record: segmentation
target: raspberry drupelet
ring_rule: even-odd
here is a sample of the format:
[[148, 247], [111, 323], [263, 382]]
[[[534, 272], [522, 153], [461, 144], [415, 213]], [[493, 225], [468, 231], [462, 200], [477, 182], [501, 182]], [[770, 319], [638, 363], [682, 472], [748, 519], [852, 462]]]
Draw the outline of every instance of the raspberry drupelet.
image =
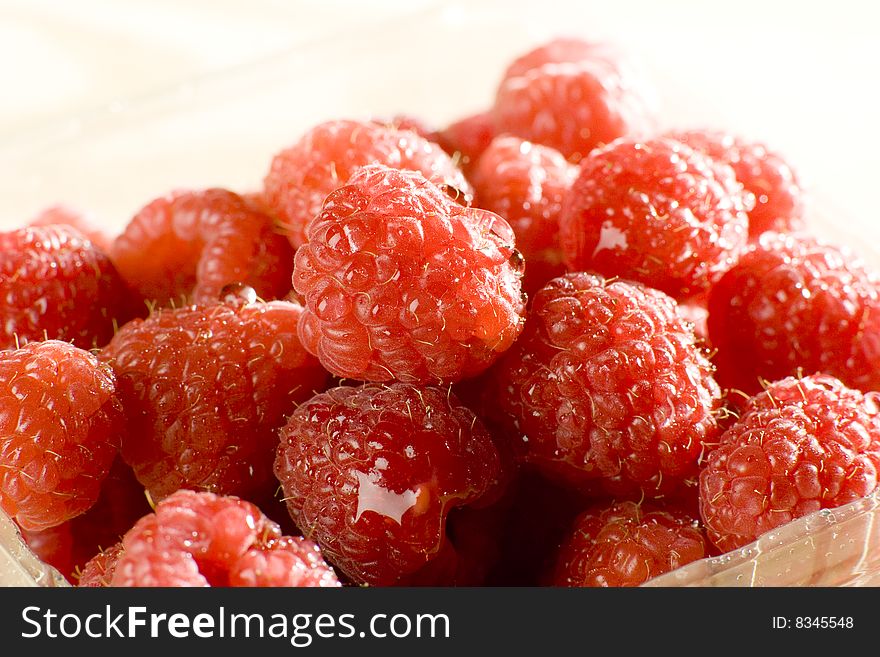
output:
[[84, 350], [102, 346], [112, 337], [115, 327], [133, 317], [134, 300], [108, 256], [75, 228], [63, 225], [47, 225], [0, 232], [0, 349], [10, 349], [30, 341], [56, 339], [71, 342]]
[[801, 378], [788, 377], [770, 384], [765, 390], [747, 402], [738, 420], [721, 436], [719, 445], [709, 453], [700, 477], [700, 509], [710, 539], [723, 552], [747, 545], [766, 532], [815, 511], [837, 507], [867, 495], [877, 488], [880, 465], [880, 396], [875, 392], [865, 394], [847, 387], [836, 378], [825, 375], [814, 375]]
[[495, 487], [500, 477], [499, 457], [493, 441], [480, 420], [446, 389], [397, 383], [387, 385], [374, 383], [356, 387], [337, 387], [315, 397], [297, 408], [282, 431], [275, 466], [292, 518], [305, 535], [319, 542], [327, 558], [356, 584], [392, 585], [414, 574], [449, 548], [445, 526], [450, 509], [476, 503]]
[[650, 92], [641, 80], [618, 58], [610, 47], [574, 40], [558, 40], [528, 53], [517, 59], [509, 68], [498, 88], [493, 109], [494, 124], [497, 134], [509, 133], [530, 141], [552, 147], [559, 151], [571, 162], [577, 163], [592, 150], [625, 135], [644, 133], [653, 129], [654, 118]]
[[271, 472], [278, 429], [295, 406], [326, 386], [327, 374], [303, 348], [296, 334], [302, 308], [286, 301], [253, 302], [253, 289], [242, 287], [240, 295], [228, 294], [224, 302], [157, 311], [145, 320], [136, 320], [122, 327], [100, 357], [114, 368], [128, 419], [128, 431], [122, 444], [122, 455], [156, 501], [183, 487], [225, 494], [235, 494], [262, 502], [260, 495], [270, 496], [277, 485]]
[[268, 587], [337, 587], [341, 585], [333, 570], [326, 564], [317, 545], [305, 538], [282, 536], [278, 526], [262, 514], [257, 506], [235, 497], [185, 490], [180, 490], [159, 503], [154, 512], [143, 517], [125, 534], [121, 543], [98, 555], [84, 569], [80, 586], [149, 587], [183, 586]]
[[621, 139], [593, 152], [582, 162], [579, 176], [568, 193], [560, 217], [560, 241], [568, 269], [577, 271], [594, 270], [606, 276], [620, 276], [657, 288], [678, 299], [683, 299], [708, 290], [736, 261], [748, 239], [748, 200], [729, 165], [720, 164], [676, 141], [668, 139], [633, 140]]
[[303, 344], [333, 375], [367, 381], [402, 381], [410, 383], [447, 383], [479, 374], [515, 341], [523, 325], [524, 301], [521, 291], [522, 256], [516, 251], [513, 231], [504, 219], [486, 210], [460, 206], [419, 173], [375, 165], [361, 168], [347, 184], [332, 193], [308, 231], [308, 242], [297, 251], [293, 286], [306, 300], [299, 333]]
[[679, 510], [657, 508], [647, 504], [642, 506], [633, 502], [622, 502], [610, 506], [600, 505], [587, 510], [577, 518], [559, 555], [555, 579], [555, 585], [573, 587], [611, 587], [638, 586], [652, 578], [676, 569], [708, 555], [709, 545], [696, 519]]
[[321, 210], [325, 198], [335, 189], [347, 184], [351, 176], [359, 167], [376, 163], [399, 169], [415, 170], [439, 185], [447, 185], [469, 198], [471, 191], [470, 185], [450, 157], [440, 146], [409, 130], [401, 130], [372, 121], [339, 120], [326, 122], [313, 127], [296, 144], [276, 154], [264, 182], [264, 198], [281, 222], [285, 232], [294, 247], [299, 247], [308, 239], [306, 233], [309, 224]]
[[572, 273], [549, 282], [537, 295], [522, 337], [491, 372], [496, 412], [521, 461], [540, 466], [549, 478], [589, 492], [602, 491], [618, 496], [662, 496], [676, 491], [685, 480], [696, 476], [698, 459], [706, 443], [714, 441], [719, 432], [716, 418], [722, 397], [709, 361], [697, 342], [690, 324], [679, 315], [674, 300], [659, 291], [636, 284], [585, 273]]
[[796, 174], [782, 156], [761, 143], [749, 141], [721, 131], [691, 130], [671, 132], [667, 136], [686, 144], [692, 148], [732, 167], [738, 180], [747, 192], [754, 196], [754, 206], [749, 212], [749, 237], [754, 240], [766, 231], [792, 232], [804, 229], [804, 205], [803, 190]]
[[40, 531], [59, 525], [83, 513], [95, 504], [103, 481], [117, 455], [124, 424], [122, 405], [116, 393], [116, 380], [110, 368], [100, 363], [94, 355], [63, 341], [32, 342], [16, 350], [0, 351], [0, 507], [25, 530]]
[[715, 358], [720, 384], [751, 394], [761, 391], [760, 379], [771, 381], [800, 373], [823, 372], [835, 376], [848, 385], [866, 391], [880, 389], [880, 277], [866, 267], [850, 250], [829, 245], [810, 236], [766, 233], [739, 260], [710, 291], [708, 324], [710, 341], [718, 351]]
[[177, 191], [154, 200], [139, 211], [113, 243], [111, 254], [114, 262], [129, 285], [143, 297], [162, 306], [209, 302], [216, 299], [226, 284], [241, 282], [253, 287], [261, 298], [269, 300], [284, 297], [290, 290], [293, 250], [272, 219], [254, 203], [231, 191], [217, 188], [197, 191]]
[[515, 234], [517, 247], [525, 259], [526, 265], [522, 287], [530, 295], [551, 279], [565, 272], [559, 241], [559, 217], [564, 197], [577, 175], [576, 167], [568, 163], [560, 153], [551, 148], [531, 143], [512, 136], [502, 136], [494, 139], [477, 162], [471, 178], [475, 191], [475, 205], [498, 214], [507, 220]]

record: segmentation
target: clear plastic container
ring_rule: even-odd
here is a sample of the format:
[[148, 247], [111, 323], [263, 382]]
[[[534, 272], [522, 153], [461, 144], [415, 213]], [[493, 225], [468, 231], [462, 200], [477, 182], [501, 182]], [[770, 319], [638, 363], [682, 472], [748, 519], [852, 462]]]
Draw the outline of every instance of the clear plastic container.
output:
[[[491, 1], [472, 3], [426, 3], [425, 9], [340, 37], [326, 37], [260, 63], [205, 77], [137, 102], [122, 99], [105, 108], [19, 136], [0, 145], [0, 229], [16, 226], [46, 206], [61, 202], [93, 212], [109, 233], [119, 230], [145, 202], [174, 188], [223, 186], [242, 191], [258, 189], [274, 152], [295, 140], [308, 126], [332, 118], [412, 114], [439, 125], [489, 106], [502, 68], [516, 55], [552, 36], [574, 34], [616, 42], [642, 62], [645, 75], [655, 83], [663, 126], [718, 126], [770, 141], [814, 180], [832, 220], [813, 219], [814, 230], [838, 238], [841, 227], [860, 239], [839, 238], [857, 246], [880, 234], [880, 224], [840, 219], [857, 216], [874, 201], [858, 165], [880, 149], [876, 130], [844, 153], [830, 135], [852, 135], [870, 125], [858, 100], [861, 87], [852, 89], [855, 109], [836, 125], [817, 123], [816, 117], [833, 106], [833, 99], [821, 100], [800, 113], [785, 114], [798, 100], [785, 102], [778, 83], [783, 70], [794, 83], [806, 76], [811, 60], [797, 67], [780, 53], [802, 41], [813, 43], [811, 30], [823, 30], [824, 13], [800, 5], [798, 23], [755, 0], [748, 0], [732, 14], [711, 14], [703, 2], [676, 3], [624, 2], [584, 8], [578, 3], [548, 3], [538, 16], [533, 3]], [[691, 565], [651, 581], [651, 586], [719, 586], [880, 585], [880, 493], [838, 509], [820, 512], [782, 527], [742, 550]], [[0, 513], [0, 585], [58, 585], [64, 581], [23, 547], [10, 520]], [[850, 50], [828, 46], [826, 66], [839, 66], [841, 86], [860, 75], [844, 57], [870, 37], [854, 20], [853, 33], [834, 36]], [[753, 38], [774, 37], [767, 53], [735, 48], [749, 29]], [[821, 142], [826, 157], [816, 156], [816, 141]], [[852, 164], [853, 171], [841, 172], [841, 160]], [[791, 31], [769, 35], [775, 25]], [[764, 23], [754, 25], [753, 15], [765, 16]]]

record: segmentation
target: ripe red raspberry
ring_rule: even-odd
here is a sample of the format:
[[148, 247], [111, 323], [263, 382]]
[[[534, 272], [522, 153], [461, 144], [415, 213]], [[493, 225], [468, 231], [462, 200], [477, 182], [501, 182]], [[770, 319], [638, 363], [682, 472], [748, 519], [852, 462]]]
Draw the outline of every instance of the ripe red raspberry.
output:
[[791, 232], [803, 229], [804, 203], [802, 189], [795, 173], [783, 158], [760, 143], [750, 142], [722, 132], [693, 130], [668, 133], [669, 137], [678, 140], [696, 150], [732, 167], [738, 180], [747, 192], [754, 196], [754, 204], [749, 213], [749, 236], [753, 240], [766, 231]]
[[662, 510], [648, 505], [642, 506], [632, 502], [623, 502], [608, 506], [598, 506], [588, 510], [578, 517], [560, 554], [556, 574], [557, 586], [582, 587], [613, 587], [638, 586], [652, 578], [707, 556], [708, 544], [696, 520], [685, 513], [675, 510]]
[[302, 308], [285, 301], [246, 303], [231, 297], [225, 303], [161, 310], [145, 320], [135, 320], [122, 328], [101, 355], [115, 370], [130, 429], [122, 442], [122, 454], [156, 501], [181, 488], [201, 489], [222, 494], [234, 494], [259, 500], [261, 494], [271, 495], [275, 486], [272, 469], [278, 429], [295, 406], [325, 386], [326, 374], [315, 360], [305, 352], [296, 335]]
[[437, 557], [445, 542], [446, 517], [451, 508], [475, 503], [495, 485], [500, 475], [498, 453], [482, 422], [448, 390], [397, 383], [387, 386], [380, 384], [333, 388], [298, 407], [282, 430], [275, 468], [292, 517], [307, 537], [317, 540], [332, 563], [355, 582], [388, 586], [415, 572]]
[[720, 550], [727, 551], [746, 545], [766, 532], [817, 510], [837, 507], [867, 495], [877, 488], [880, 465], [880, 396], [875, 392], [865, 394], [848, 388], [838, 380], [826, 375], [815, 375], [799, 379], [791, 377], [769, 384], [766, 390], [748, 401], [741, 416], [721, 437], [721, 444], [710, 452], [700, 478], [700, 499], [701, 513], [711, 539]]
[[266, 199], [281, 221], [292, 244], [298, 248], [308, 239], [306, 232], [309, 224], [321, 211], [324, 200], [335, 189], [347, 184], [356, 169], [369, 164], [377, 163], [398, 169], [416, 170], [439, 185], [445, 184], [467, 195], [471, 193], [469, 184], [447, 154], [437, 145], [409, 130], [399, 130], [378, 123], [342, 120], [324, 123], [312, 128], [295, 144], [275, 156], [264, 182]]
[[61, 224], [75, 229], [89, 240], [99, 249], [105, 253], [109, 253], [112, 240], [101, 230], [96, 227], [97, 222], [91, 215], [79, 211], [67, 205], [56, 205], [46, 208], [30, 221], [28, 225], [32, 227], [43, 227]]
[[0, 351], [0, 503], [0, 507], [25, 530], [41, 530], [60, 524], [86, 511], [97, 500], [101, 483], [106, 476], [117, 453], [124, 423], [121, 404], [116, 394], [116, 380], [109, 368], [99, 363], [95, 356], [63, 341], [32, 342], [20, 349]]
[[716, 419], [721, 393], [713, 378], [711, 364], [697, 344], [691, 326], [678, 315], [675, 302], [657, 290], [618, 280], [610, 281], [585, 273], [574, 273], [553, 280], [538, 293], [522, 337], [492, 371], [495, 378], [491, 394], [520, 459], [539, 466], [554, 479], [590, 491], [596, 487], [619, 496], [662, 495], [674, 491], [697, 472], [697, 462], [705, 443], [713, 441], [719, 432]]
[[142, 485], [137, 481], [131, 468], [117, 456], [107, 476], [102, 483], [99, 496], [95, 504], [86, 512], [60, 525], [37, 532], [21, 531], [24, 539], [33, 552], [43, 561], [53, 566], [70, 581], [75, 582], [78, 574], [88, 561], [104, 548], [116, 544], [138, 519], [151, 511]]
[[479, 159], [471, 177], [475, 190], [475, 205], [494, 212], [506, 219], [515, 233], [517, 247], [525, 259], [526, 267], [522, 286], [528, 294], [533, 293], [551, 279], [565, 272], [559, 241], [559, 217], [564, 197], [577, 175], [577, 169], [566, 161], [560, 153], [551, 148], [531, 143], [512, 136], [502, 136], [495, 139]]
[[720, 164], [674, 140], [656, 139], [645, 141], [622, 139], [594, 152], [582, 162], [580, 174], [566, 198], [560, 218], [560, 240], [566, 262], [570, 270], [596, 270], [607, 276], [622, 276], [659, 289], [677, 298], [684, 298], [708, 289], [735, 261], [747, 242], [748, 221], [741, 187], [729, 166]]
[[489, 211], [457, 205], [419, 173], [375, 165], [362, 168], [350, 181], [327, 198], [322, 212], [309, 227], [308, 242], [297, 251], [293, 287], [306, 298], [306, 309], [299, 327], [303, 345], [334, 375], [361, 380], [430, 383], [453, 381], [483, 372], [516, 339], [522, 327], [524, 307], [520, 285], [522, 258], [514, 247], [514, 235], [506, 221]]
[[618, 67], [608, 48], [586, 44], [576, 46], [552, 45], [529, 53], [515, 61], [498, 87], [493, 112], [495, 127], [498, 133], [510, 133], [533, 142], [553, 147], [573, 163], [577, 163], [595, 148], [625, 135], [642, 133], [652, 129], [654, 121], [648, 91], [627, 67]]
[[9, 349], [33, 340], [56, 339], [71, 342], [84, 349], [102, 346], [113, 336], [114, 326], [130, 319], [134, 303], [119, 274], [108, 257], [79, 232], [69, 226], [51, 225], [43, 227], [30, 227], [0, 233], [0, 349]]
[[708, 324], [711, 343], [719, 350], [715, 360], [722, 384], [751, 394], [760, 391], [760, 378], [772, 381], [801, 372], [822, 372], [836, 376], [850, 386], [867, 391], [880, 388], [880, 279], [849, 252], [823, 243], [809, 236], [767, 233], [745, 253], [737, 264], [710, 290]]
[[493, 115], [490, 110], [465, 117], [452, 123], [438, 133], [436, 137], [437, 142], [462, 168], [466, 174], [470, 174], [473, 167], [496, 135]]
[[192, 302], [204, 303], [216, 300], [225, 285], [241, 281], [253, 287], [262, 299], [282, 298], [290, 289], [293, 252], [288, 242], [275, 226], [273, 220], [254, 204], [235, 193], [222, 189], [209, 189], [202, 191], [178, 191], [153, 201], [140, 210], [113, 244], [112, 258], [126, 281], [146, 299], [154, 300], [161, 306]]
[[282, 536], [278, 526], [262, 514], [258, 507], [239, 498], [185, 490], [180, 490], [159, 503], [154, 512], [142, 518], [124, 536], [121, 547], [99, 556], [87, 566], [81, 585], [99, 585], [102, 580], [115, 587], [201, 586], [266, 587], [336, 587], [340, 584], [333, 570], [325, 563], [317, 546], [306, 538]]

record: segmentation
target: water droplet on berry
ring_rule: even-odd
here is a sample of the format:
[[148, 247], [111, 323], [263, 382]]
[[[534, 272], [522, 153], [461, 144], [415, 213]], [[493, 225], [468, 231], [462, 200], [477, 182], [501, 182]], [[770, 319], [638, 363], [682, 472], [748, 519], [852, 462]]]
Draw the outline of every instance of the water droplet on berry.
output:
[[418, 503], [418, 490], [407, 490], [402, 493], [395, 493], [379, 483], [380, 477], [377, 472], [366, 473], [356, 472], [358, 483], [358, 505], [355, 517], [355, 523], [359, 520], [362, 514], [367, 511], [371, 511], [401, 524], [403, 515]]
[[221, 291], [219, 297], [223, 303], [239, 305], [250, 304], [255, 303], [257, 299], [257, 294], [255, 290], [247, 284], [240, 282], [233, 282], [224, 286]]

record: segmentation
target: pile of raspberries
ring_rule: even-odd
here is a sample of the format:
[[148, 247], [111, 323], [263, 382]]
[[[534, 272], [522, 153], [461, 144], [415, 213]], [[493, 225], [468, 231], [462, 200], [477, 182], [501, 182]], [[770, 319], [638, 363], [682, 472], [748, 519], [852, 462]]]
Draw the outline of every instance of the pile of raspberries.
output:
[[633, 586], [695, 560], [740, 548], [791, 520], [872, 494], [880, 465], [880, 278], [848, 251], [810, 236], [808, 201], [789, 163], [762, 144], [712, 129], [660, 129], [643, 80], [613, 46], [559, 38], [517, 58], [502, 75], [492, 108], [438, 130], [407, 114], [383, 120], [332, 120], [314, 127], [273, 158], [260, 191], [176, 190], [145, 205], [113, 240], [68, 206], [53, 206], [23, 227], [0, 234], [0, 502], [35, 553], [79, 586]]

